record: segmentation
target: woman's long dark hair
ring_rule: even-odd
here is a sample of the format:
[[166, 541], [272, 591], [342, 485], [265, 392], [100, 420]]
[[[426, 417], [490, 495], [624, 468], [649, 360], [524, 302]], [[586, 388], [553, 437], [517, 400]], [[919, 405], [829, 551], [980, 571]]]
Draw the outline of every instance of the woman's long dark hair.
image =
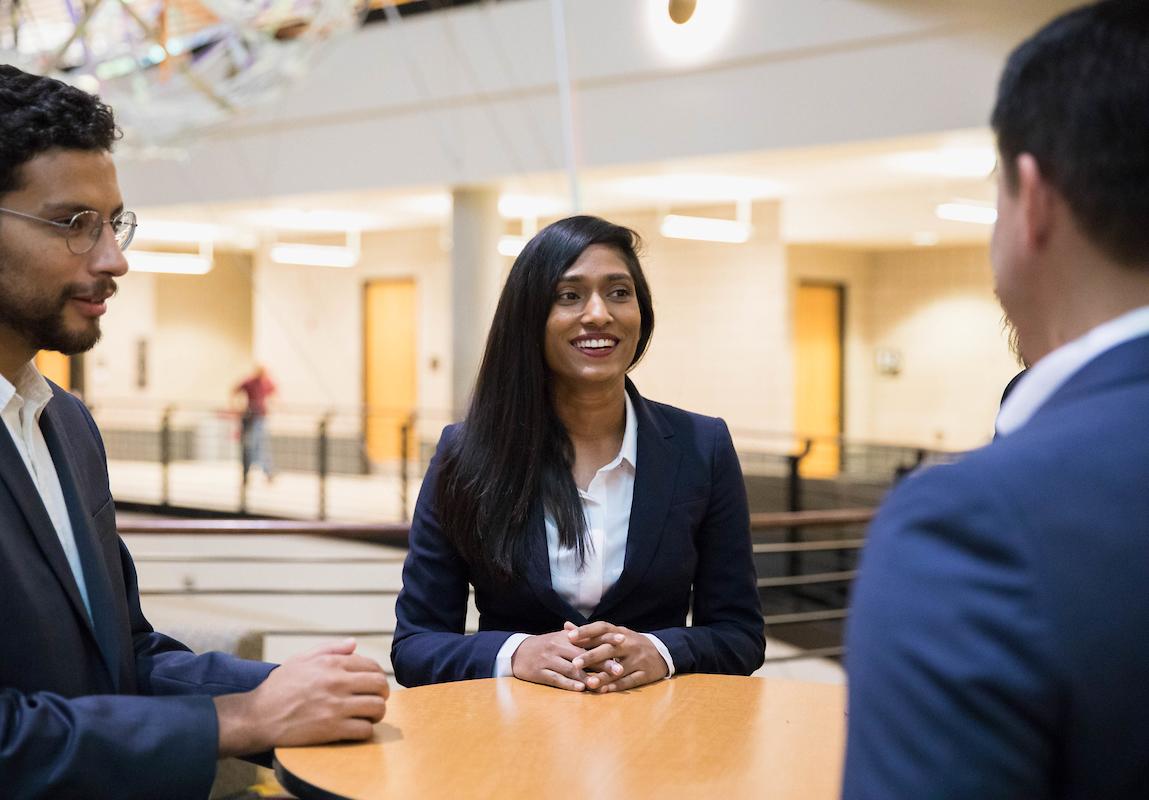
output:
[[442, 530], [473, 569], [503, 581], [524, 575], [527, 556], [526, 527], [533, 505], [540, 499], [556, 525], [562, 546], [576, 549], [580, 559], [586, 558], [587, 538], [580, 498], [572, 474], [573, 446], [553, 407], [550, 373], [545, 360], [546, 323], [553, 304], [557, 282], [588, 247], [598, 244], [613, 248], [628, 265], [641, 315], [639, 339], [631, 367], [643, 357], [655, 325], [651, 294], [637, 256], [642, 241], [636, 232], [593, 216], [574, 216], [551, 224], [534, 236], [515, 260], [497, 305], [470, 406], [461, 431], [443, 457], [435, 495]]

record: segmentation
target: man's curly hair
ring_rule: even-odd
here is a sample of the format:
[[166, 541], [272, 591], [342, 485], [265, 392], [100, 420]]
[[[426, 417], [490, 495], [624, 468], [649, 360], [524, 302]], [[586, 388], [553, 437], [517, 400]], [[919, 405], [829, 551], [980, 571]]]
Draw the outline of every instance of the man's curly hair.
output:
[[55, 148], [111, 151], [113, 142], [121, 136], [116, 126], [112, 109], [93, 95], [54, 79], [26, 73], [10, 65], [0, 65], [0, 195], [21, 188], [20, 166], [46, 151]]

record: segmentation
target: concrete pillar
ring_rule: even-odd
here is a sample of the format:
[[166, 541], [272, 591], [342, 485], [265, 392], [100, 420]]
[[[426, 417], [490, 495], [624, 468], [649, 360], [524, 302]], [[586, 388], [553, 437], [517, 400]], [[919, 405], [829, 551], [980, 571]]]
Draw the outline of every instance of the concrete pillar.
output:
[[505, 260], [497, 251], [498, 240], [502, 232], [502, 223], [498, 211], [498, 193], [494, 188], [480, 187], [456, 188], [452, 193], [452, 249], [451, 254], [452, 276], [452, 404], [457, 415], [465, 412], [482, 357], [490, 325], [504, 278]]

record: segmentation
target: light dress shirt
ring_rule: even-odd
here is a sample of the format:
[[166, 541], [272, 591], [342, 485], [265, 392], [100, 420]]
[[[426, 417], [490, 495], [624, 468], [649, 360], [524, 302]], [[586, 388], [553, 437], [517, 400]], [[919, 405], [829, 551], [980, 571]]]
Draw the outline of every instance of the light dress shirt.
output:
[[1005, 436], [1024, 426], [1043, 404], [1076, 373], [1088, 363], [1105, 352], [1126, 342], [1149, 334], [1149, 306], [1144, 306], [1098, 325], [1080, 337], [1058, 348], [1041, 359], [1028, 370], [1003, 404], [997, 417], [995, 426], [998, 436]]
[[84, 575], [59, 477], [39, 424], [41, 414], [52, 397], [52, 388], [30, 361], [16, 375], [15, 386], [0, 374], [0, 415], [36, 487], [55, 529], [90, 618], [91, 612]]
[[[604, 595], [617, 581], [623, 571], [637, 462], [637, 419], [630, 396], [626, 394], [624, 438], [619, 452], [611, 462], [599, 469], [586, 490], [579, 489], [589, 540], [585, 562], [581, 566], [576, 549], [560, 547], [558, 530], [550, 516], [546, 515], [545, 524], [552, 589], [577, 610], [588, 618]], [[518, 632], [509, 637], [497, 654], [494, 677], [512, 676], [512, 658], [518, 647], [529, 635]], [[666, 662], [669, 677], [675, 673], [670, 652], [656, 636], [644, 633]]]

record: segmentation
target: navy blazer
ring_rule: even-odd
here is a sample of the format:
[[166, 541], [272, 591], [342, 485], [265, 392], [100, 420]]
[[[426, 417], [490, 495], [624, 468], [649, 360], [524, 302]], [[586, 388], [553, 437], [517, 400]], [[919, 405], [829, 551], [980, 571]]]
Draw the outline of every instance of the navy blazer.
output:
[[0, 795], [12, 798], [206, 798], [217, 764], [218, 724], [211, 696], [251, 689], [264, 679], [273, 665], [245, 661], [221, 654], [194, 655], [178, 642], [154, 632], [141, 612], [134, 565], [117, 532], [102, 442], [87, 409], [75, 398], [53, 385], [54, 396], [41, 414], [40, 425], [59, 475], [85, 577], [93, 617], [88, 616], [53, 524], [6, 426], [0, 425], [0, 638]]
[[980, 798], [1058, 798], [1122, 800], [1149, 796], [1149, 336], [1120, 345], [1094, 359], [1066, 382], [1023, 427], [954, 464], [930, 468], [900, 484], [874, 521], [864, 553], [847, 633], [850, 704], [844, 792], [845, 798]]
[[[580, 625], [599, 619], [657, 636], [667, 647], [678, 673], [703, 672], [750, 675], [763, 661], [765, 636], [753, 565], [745, 484], [725, 422], [644, 400], [627, 381], [638, 422], [636, 473], [623, 572], [588, 619], [566, 602], [552, 589], [542, 504], [537, 503], [528, 526], [529, 564], [525, 582], [499, 584], [472, 571], [440, 529], [434, 498], [438, 464], [444, 449], [457, 433], [455, 426], [446, 428], [425, 477], [414, 514], [401, 591], [396, 604], [397, 625], [391, 654], [397, 680], [406, 686], [493, 676], [498, 651], [511, 633], [541, 634], [560, 630], [566, 620]], [[463, 635], [470, 583], [480, 616], [477, 634]]]

